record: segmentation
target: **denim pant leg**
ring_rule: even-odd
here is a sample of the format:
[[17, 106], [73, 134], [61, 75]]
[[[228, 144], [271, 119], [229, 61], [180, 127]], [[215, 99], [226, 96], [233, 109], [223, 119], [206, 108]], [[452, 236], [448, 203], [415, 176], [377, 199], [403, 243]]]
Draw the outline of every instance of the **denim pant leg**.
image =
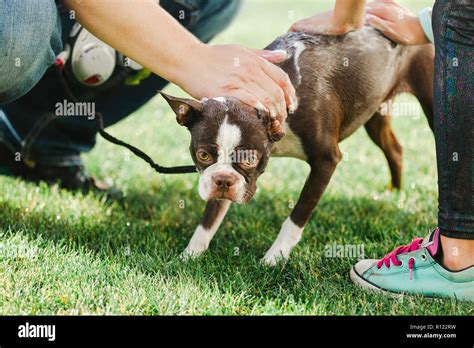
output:
[[435, 37], [436, 54], [435, 63], [435, 131], [438, 171], [439, 203], [438, 222], [442, 235], [455, 238], [474, 239], [474, 117], [474, 0], [437, 0], [433, 12], [433, 26]]
[[[62, 117], [54, 120], [44, 129], [31, 148], [31, 159], [43, 164], [66, 165], [75, 165], [81, 163], [79, 154], [88, 151], [95, 145], [96, 130], [95, 121], [82, 117]], [[95, 108], [102, 113], [105, 126], [109, 126], [119, 121], [135, 111], [156, 95], [157, 91], [163, 88], [168, 82], [153, 74], [136, 86], [125, 86], [122, 81], [116, 82], [96, 88], [84, 88], [76, 95], [80, 100], [82, 95], [87, 95], [86, 99], [95, 102]], [[227, 26], [236, 14], [240, 4], [240, 0], [215, 0], [211, 1], [203, 0], [161, 0], [159, 4], [190, 31], [204, 42], [208, 41]], [[23, 137], [30, 132], [38, 118], [46, 112], [52, 113], [56, 103], [68, 98], [61, 86], [56, 75], [50, 70], [35, 88], [23, 98], [7, 105], [3, 108], [13, 128]], [[69, 30], [73, 23], [65, 12], [61, 14], [63, 32], [63, 37], [68, 34]]]
[[61, 37], [61, 28], [54, 0], [38, 0], [34, 1], [14, 0], [0, 0], [0, 104], [4, 104], [20, 97], [32, 89], [41, 78], [47, 69], [54, 63], [56, 56], [62, 48]]
[[[42, 77], [47, 69], [54, 63], [56, 56], [62, 49], [61, 34], [61, 25], [54, 0], [39, 0], [35, 1], [13, 0], [0, 0], [0, 105], [10, 102], [24, 95], [34, 87]], [[18, 150], [19, 137], [6, 120], [5, 116], [0, 108], [0, 142], [4, 143], [13, 151]]]

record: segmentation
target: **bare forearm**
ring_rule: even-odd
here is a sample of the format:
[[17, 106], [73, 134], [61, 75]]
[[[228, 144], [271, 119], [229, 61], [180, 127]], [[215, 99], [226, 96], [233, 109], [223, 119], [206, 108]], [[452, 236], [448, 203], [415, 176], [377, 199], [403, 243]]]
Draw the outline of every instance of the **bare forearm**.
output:
[[76, 19], [86, 28], [102, 40], [124, 54], [130, 57], [160, 76], [175, 83], [180, 84], [181, 76], [193, 52], [197, 53], [204, 45], [183, 27], [153, 0], [84, 0], [80, 1], [74, 0], [64, 0], [65, 6], [76, 12]]
[[290, 31], [301, 31], [314, 34], [333, 35], [342, 35], [354, 30], [362, 29], [365, 21], [365, 14], [366, 0], [336, 0], [336, 2], [334, 10], [317, 14], [312, 17], [298, 21], [291, 26]]
[[[156, 74], [179, 86], [195, 98], [227, 96], [237, 98], [249, 105], [266, 111], [282, 120], [286, 119], [287, 107], [293, 108], [296, 104], [296, 93], [287, 75], [279, 68], [267, 61], [278, 63], [286, 58], [286, 53], [268, 52], [231, 45], [219, 45], [213, 46], [202, 43], [153, 0], [63, 0], [65, 6], [76, 12], [76, 19], [93, 34], [117, 50], [146, 67]], [[235, 67], [234, 60], [239, 59], [239, 65]]]
[[365, 14], [366, 0], [336, 0], [336, 3], [334, 11], [334, 16], [336, 23], [343, 25], [347, 25], [354, 28], [359, 28], [363, 26]]

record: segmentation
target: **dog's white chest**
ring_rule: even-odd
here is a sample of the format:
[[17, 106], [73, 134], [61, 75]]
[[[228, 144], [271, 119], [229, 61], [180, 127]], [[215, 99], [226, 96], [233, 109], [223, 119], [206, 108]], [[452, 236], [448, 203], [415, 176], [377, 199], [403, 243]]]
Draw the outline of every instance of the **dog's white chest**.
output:
[[306, 160], [307, 158], [302, 145], [299, 137], [293, 133], [287, 123], [285, 123], [284, 128], [286, 134], [280, 141], [276, 142], [272, 151], [271, 154], [272, 157], [290, 157], [297, 158], [302, 160]]

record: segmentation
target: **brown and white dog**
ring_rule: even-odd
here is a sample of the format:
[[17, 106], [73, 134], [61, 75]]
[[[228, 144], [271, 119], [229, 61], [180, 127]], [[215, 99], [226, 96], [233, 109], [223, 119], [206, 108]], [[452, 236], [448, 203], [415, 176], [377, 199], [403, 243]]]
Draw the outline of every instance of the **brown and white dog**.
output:
[[163, 95], [176, 114], [179, 124], [187, 127], [191, 134], [190, 152], [200, 174], [199, 185], [199, 195], [208, 202], [201, 221], [184, 252], [184, 256], [196, 256], [205, 251], [223, 219], [231, 203], [247, 203], [256, 192], [256, 181], [263, 172], [271, 155], [299, 158], [309, 163], [311, 170], [298, 201], [291, 214], [284, 222], [277, 238], [262, 260], [272, 266], [280, 259], [288, 258], [291, 250], [300, 240], [303, 229], [316, 205], [320, 199], [341, 157], [338, 143], [364, 125], [370, 137], [383, 151], [390, 167], [392, 186], [398, 189], [401, 185], [402, 149], [391, 129], [391, 117], [380, 112], [381, 105], [401, 92], [410, 92], [418, 98], [432, 128], [433, 116], [433, 71], [434, 51], [432, 45], [412, 47], [396, 45], [371, 28], [366, 28], [340, 37], [317, 36], [300, 33], [287, 33], [278, 38], [265, 49], [272, 50], [283, 50], [287, 52], [288, 59], [279, 65], [289, 76], [296, 89], [298, 100], [298, 108], [290, 114], [283, 125], [284, 133], [278, 122], [233, 98], [216, 98], [199, 101]]

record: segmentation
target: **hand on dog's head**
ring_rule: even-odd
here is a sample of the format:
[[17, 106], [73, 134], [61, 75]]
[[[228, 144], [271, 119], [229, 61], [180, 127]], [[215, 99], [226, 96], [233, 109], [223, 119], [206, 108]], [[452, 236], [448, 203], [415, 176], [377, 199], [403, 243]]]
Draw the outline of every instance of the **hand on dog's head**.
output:
[[[252, 108], [235, 98], [226, 98], [204, 99], [201, 102], [193, 99], [176, 97], [160, 92], [159, 92], [168, 103], [175, 113], [178, 124], [190, 128], [197, 119], [205, 115], [204, 108], [204, 103], [208, 101], [216, 101], [219, 103], [205, 106], [216, 108], [222, 108], [222, 112], [227, 112], [229, 107], [228, 102], [232, 104], [237, 111], [240, 107], [242, 114], [249, 114], [248, 109], [253, 109], [249, 116], [255, 116], [262, 121], [267, 130], [269, 140], [275, 142], [279, 141], [285, 134], [280, 121], [276, 118], [272, 118], [268, 112], [254, 108]], [[225, 103], [219, 100], [225, 100]]]

